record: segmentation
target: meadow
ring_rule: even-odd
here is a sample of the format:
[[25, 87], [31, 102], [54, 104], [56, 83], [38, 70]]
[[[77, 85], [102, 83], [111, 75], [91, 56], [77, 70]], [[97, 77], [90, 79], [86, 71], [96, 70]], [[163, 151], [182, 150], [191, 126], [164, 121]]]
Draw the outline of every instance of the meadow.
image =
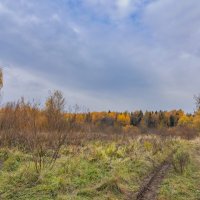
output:
[[[17, 149], [12, 149], [4, 148], [0, 150], [1, 167], [0, 176], [0, 191], [1, 199], [31, 199], [35, 200], [54, 199], [78, 199], [133, 199], [137, 199], [137, 195], [144, 182], [145, 177], [152, 173], [172, 152], [176, 151], [172, 156], [172, 163], [176, 166], [172, 167], [157, 191], [159, 200], [163, 200], [178, 199], [182, 200], [186, 199], [197, 200], [200, 196], [200, 174], [199, 163], [200, 145], [199, 140], [192, 141], [188, 141], [180, 139], [168, 138], [162, 138], [158, 136], [140, 136], [135, 138], [119, 139], [115, 141], [94, 141], [86, 142], [81, 145], [71, 145], [63, 146], [59, 156], [53, 168], [46, 167], [40, 173], [36, 173], [34, 164], [31, 154], [22, 152]], [[182, 157], [190, 156], [183, 165], [180, 164]]]

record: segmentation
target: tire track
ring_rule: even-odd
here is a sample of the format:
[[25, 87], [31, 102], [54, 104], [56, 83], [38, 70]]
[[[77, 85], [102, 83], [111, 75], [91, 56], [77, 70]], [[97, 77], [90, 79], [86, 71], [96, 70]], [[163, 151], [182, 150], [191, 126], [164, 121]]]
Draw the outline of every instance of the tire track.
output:
[[157, 194], [159, 190], [159, 188], [165, 176], [171, 167], [171, 159], [173, 155], [176, 151], [176, 150], [172, 152], [165, 161], [152, 172], [144, 181], [144, 182], [136, 196], [135, 200], [156, 200], [157, 198]]
[[159, 187], [161, 184], [166, 174], [170, 168], [171, 166], [170, 162], [165, 162], [157, 169], [156, 169], [154, 173], [146, 180], [144, 185], [140, 190], [137, 195], [137, 196], [136, 200], [156, 200], [157, 198], [157, 194]]

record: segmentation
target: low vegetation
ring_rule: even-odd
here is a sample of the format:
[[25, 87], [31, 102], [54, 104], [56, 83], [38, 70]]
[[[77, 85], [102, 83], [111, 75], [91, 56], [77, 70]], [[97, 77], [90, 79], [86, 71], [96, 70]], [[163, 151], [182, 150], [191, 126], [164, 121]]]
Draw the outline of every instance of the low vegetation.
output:
[[35, 170], [34, 162], [30, 153], [27, 154], [16, 149], [1, 149], [0, 153], [3, 164], [0, 175], [0, 189], [1, 199], [109, 199], [123, 199], [136, 193], [145, 176], [157, 166], [175, 149], [182, 143], [178, 140], [166, 138], [161, 138], [154, 136], [146, 136], [133, 139], [121, 140], [110, 142], [103, 141], [86, 142], [80, 146], [72, 145], [68, 145], [62, 148], [58, 159], [53, 169], [48, 168], [44, 169], [39, 173]]
[[159, 195], [159, 199], [171, 200], [172, 199], [184, 200], [188, 199], [193, 200], [198, 200], [200, 197], [200, 161], [199, 157], [200, 153], [200, 141], [196, 140], [197, 141], [189, 142], [183, 142], [182, 150], [177, 153], [174, 158], [177, 165], [176, 167], [171, 169], [169, 173], [163, 182], [161, 186]]

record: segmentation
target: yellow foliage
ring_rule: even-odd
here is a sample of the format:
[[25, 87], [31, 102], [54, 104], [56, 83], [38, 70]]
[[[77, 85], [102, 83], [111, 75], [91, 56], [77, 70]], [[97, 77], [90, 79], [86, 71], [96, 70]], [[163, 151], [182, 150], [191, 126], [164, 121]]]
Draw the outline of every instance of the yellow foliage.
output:
[[91, 113], [92, 119], [93, 124], [94, 123], [100, 120], [106, 115], [105, 112], [95, 112]]
[[77, 114], [76, 117], [76, 122], [79, 124], [83, 124], [85, 121], [85, 115], [83, 114]]
[[125, 126], [130, 124], [130, 116], [126, 114], [119, 114], [117, 117], [117, 122], [121, 125]]
[[182, 116], [179, 120], [178, 125], [183, 126], [187, 126], [185, 125], [189, 126], [187, 125], [192, 125], [193, 119], [193, 117], [192, 116], [182, 115]]
[[113, 119], [116, 119], [116, 113], [115, 112], [111, 112], [107, 114], [109, 115], [108, 116]]

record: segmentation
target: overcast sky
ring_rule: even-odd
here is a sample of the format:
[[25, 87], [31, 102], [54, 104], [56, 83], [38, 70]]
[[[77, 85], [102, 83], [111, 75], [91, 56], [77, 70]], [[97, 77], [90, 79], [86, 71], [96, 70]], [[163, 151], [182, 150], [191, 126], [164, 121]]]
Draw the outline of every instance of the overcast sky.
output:
[[0, 0], [0, 65], [4, 70], [3, 102], [16, 100], [22, 96], [30, 100], [34, 98], [42, 103], [50, 90], [58, 89], [62, 90], [69, 104], [77, 104], [86, 106], [91, 110], [116, 110], [120, 111], [127, 110], [131, 111], [137, 109], [160, 110], [177, 109], [181, 108], [188, 112], [192, 112], [195, 107], [193, 96], [200, 93], [200, 0], [194, 0], [88, 0]]

